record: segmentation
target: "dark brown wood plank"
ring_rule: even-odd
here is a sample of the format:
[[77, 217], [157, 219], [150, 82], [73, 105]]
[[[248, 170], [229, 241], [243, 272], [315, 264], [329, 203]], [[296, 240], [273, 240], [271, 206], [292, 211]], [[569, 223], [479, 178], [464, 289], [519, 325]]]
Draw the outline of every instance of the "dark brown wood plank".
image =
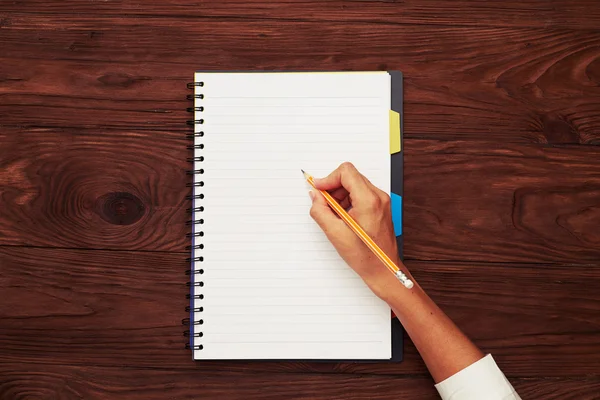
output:
[[[449, 139], [488, 139], [514, 142], [600, 144], [600, 123], [596, 100], [600, 97], [600, 31], [580, 31], [564, 29], [419, 26], [404, 25], [295, 22], [279, 23], [267, 20], [160, 18], [119, 18], [77, 15], [11, 14], [9, 23], [0, 30], [3, 51], [0, 69], [0, 124], [22, 126], [146, 128], [184, 130], [185, 84], [196, 69], [216, 70], [399, 69], [406, 75], [405, 134], [409, 137]], [[29, 118], [34, 110], [37, 118]]]
[[531, 146], [484, 142], [455, 141], [451, 142], [405, 140], [404, 225], [405, 254], [407, 258], [494, 261], [549, 262], [597, 262], [600, 257], [600, 148], [552, 147], [535, 148]]
[[[125, 399], [129, 400], [144, 399], [254, 399], [340, 399], [347, 400], [370, 399], [435, 400], [439, 399], [431, 380], [426, 378], [394, 378], [382, 376], [360, 376], [340, 374], [270, 374], [256, 371], [250, 374], [226, 373], [194, 370], [184, 371], [162, 370], [59, 366], [58, 367], [32, 364], [0, 363], [0, 393], [5, 400], [15, 400], [33, 396], [37, 399]], [[512, 384], [524, 399], [565, 400], [586, 400], [599, 399], [600, 381], [596, 379], [515, 379]]]
[[[56, 2], [45, 2], [41, 0], [29, 0], [25, 2], [4, 2], [0, 4], [0, 13], [25, 12], [51, 14], [64, 13], [82, 15], [88, 14], [99, 15], [134, 15], [138, 17], [160, 15], [175, 17], [215, 17], [258, 18], [295, 21], [299, 20], [353, 23], [365, 22], [380, 23], [435, 25], [444, 25], [542, 27], [567, 27], [575, 29], [597, 28], [600, 24], [600, 7], [595, 0], [549, 1], [523, 0], [523, 1], [511, 0], [496, 2], [481, 0], [472, 1], [462, 0], [447, 2], [436, 0], [407, 0], [403, 1], [361, 0], [352, 1], [334, 0], [277, 1], [259, 0], [246, 1], [234, 0], [201, 2], [185, 0], [172, 0], [167, 3], [156, 1], [142, 3], [131, 0], [94, 2], [71, 0]], [[10, 17], [4, 24], [10, 24]]]
[[185, 209], [191, 204], [184, 198], [191, 193], [186, 186], [186, 149], [187, 141], [182, 133], [158, 132], [89, 131], [32, 129], [26, 130], [0, 128], [0, 181], [2, 185], [0, 228], [0, 244], [95, 248], [118, 248], [157, 250], [185, 249], [186, 220], [190, 218]]
[[[185, 317], [184, 254], [116, 251], [93, 251], [21, 248], [0, 246], [0, 263], [2, 267], [0, 314], [2, 318], [0, 329], [0, 362], [25, 362], [54, 365], [59, 364], [166, 368], [201, 372], [256, 372], [367, 373], [409, 376], [428, 376], [423, 363], [409, 340], [405, 348], [405, 361], [399, 364], [379, 363], [340, 363], [209, 362], [194, 364], [189, 351], [185, 350], [180, 319]], [[419, 281], [458, 324], [484, 351], [491, 352], [509, 377], [560, 377], [597, 376], [600, 369], [600, 291], [600, 264], [584, 266], [563, 265], [426, 263], [409, 261], [408, 265]]]
[[[426, 378], [393, 378], [377, 376], [358, 377], [346, 374], [268, 374], [256, 371], [252, 373], [237, 373], [233, 371], [216, 372], [193, 369], [186, 371], [57, 366], [6, 364], [0, 363], [0, 394], [4, 400], [15, 400], [34, 395], [36, 399], [125, 399], [129, 400], [168, 399], [274, 399], [388, 399], [394, 397], [404, 399], [439, 399], [432, 381]], [[597, 384], [594, 380], [575, 392], [586, 396]], [[542, 393], [546, 389], [543, 385], [534, 390]]]
[[[592, 146], [556, 147], [536, 147], [479, 141], [461, 142], [405, 140], [405, 256], [410, 259], [587, 263], [600, 259], [600, 176], [600, 149]], [[186, 185], [187, 151], [183, 133], [160, 131], [142, 131], [4, 128], [0, 130], [0, 180], [3, 184], [0, 208], [4, 210], [0, 219], [0, 244], [79, 248], [184, 251], [187, 241], [185, 237], [189, 189]]]

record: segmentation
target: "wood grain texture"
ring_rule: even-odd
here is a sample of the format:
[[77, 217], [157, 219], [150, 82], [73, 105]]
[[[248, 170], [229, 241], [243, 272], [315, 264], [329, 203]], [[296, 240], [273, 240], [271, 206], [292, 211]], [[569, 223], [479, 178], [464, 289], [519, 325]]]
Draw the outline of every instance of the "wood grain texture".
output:
[[[405, 256], [409, 259], [586, 263], [600, 260], [600, 164], [600, 149], [594, 146], [542, 147], [481, 141], [461, 141], [405, 140]], [[2, 184], [0, 206], [4, 211], [0, 220], [0, 244], [77, 248], [184, 251], [188, 243], [185, 237], [189, 189], [186, 185], [186, 143], [182, 133], [163, 131], [78, 130], [72, 129], [0, 128], [0, 180]]]
[[139, 2], [132, 0], [111, 0], [98, 3], [78, 0], [69, 0], [58, 2], [50, 2], [39, 0], [29, 0], [21, 2], [4, 2], [0, 4], [0, 13], [22, 12], [52, 14], [97, 14], [117, 16], [127, 15], [140, 17], [161, 15], [178, 18], [191, 17], [202, 18], [227, 17], [243, 19], [256, 18], [283, 21], [308, 21], [380, 24], [384, 23], [399, 24], [442, 25], [542, 27], [567, 27], [577, 29], [594, 29], [600, 27], [600, 7], [595, 0], [549, 1], [525, 0], [490, 1], [482, 0], [461, 0], [446, 2], [438, 0], [411, 0], [397, 1], [375, 0], [332, 0], [278, 1], [258, 0], [244, 1], [236, 0], [191, 2], [187, 0], [172, 0], [168, 2]]
[[[260, 362], [209, 362], [194, 364], [189, 351], [183, 348], [185, 341], [180, 320], [185, 317], [185, 254], [154, 252], [94, 251], [22, 248], [6, 246], [0, 248], [2, 271], [0, 290], [4, 299], [0, 304], [0, 336], [0, 362], [26, 362], [55, 365], [60, 364], [162, 368], [216, 372], [349, 373], [415, 376], [428, 376], [423, 363], [410, 342], [405, 346], [405, 361], [399, 364], [292, 362], [282, 363]], [[585, 266], [512, 264], [473, 264], [408, 262], [409, 268], [437, 302], [484, 351], [491, 352], [509, 377], [574, 377], [597, 374], [600, 369], [600, 291], [599, 264]]]
[[[5, 400], [32, 398], [42, 400], [59, 399], [63, 400], [80, 399], [143, 400], [156, 399], [256, 399], [307, 399], [350, 400], [371, 399], [434, 400], [439, 398], [429, 378], [402, 378], [364, 375], [359, 377], [347, 374], [268, 374], [258, 371], [248, 374], [231, 373], [226, 375], [209, 371], [190, 370], [186, 371], [61, 366], [57, 367], [31, 364], [0, 363], [0, 396]], [[512, 382], [524, 399], [565, 400], [592, 400], [600, 398], [600, 381], [596, 379], [517, 379]]]
[[[597, 100], [600, 95], [600, 31], [582, 31], [562, 29], [444, 26], [428, 25], [360, 24], [289, 21], [282, 23], [262, 19], [212, 18], [208, 19], [149, 17], [144, 18], [70, 15], [10, 14], [0, 33], [3, 49], [0, 69], [0, 124], [16, 126], [77, 127], [132, 129], [142, 128], [186, 130], [182, 122], [186, 118], [183, 86], [197, 69], [216, 70], [346, 70], [398, 69], [405, 73], [405, 137], [441, 139], [484, 139], [534, 143], [600, 144], [600, 118], [597, 112]], [[36, 112], [35, 121], [29, 117], [31, 110]]]
[[90, 248], [99, 248], [159, 250], [184, 250], [186, 243], [186, 221], [190, 218], [186, 210], [191, 204], [186, 198], [188, 193], [186, 172], [187, 141], [182, 133], [134, 131], [78, 131], [71, 129], [0, 129], [0, 148], [3, 154], [0, 158], [0, 207], [3, 211], [0, 220], [0, 244]]
[[186, 244], [186, 140], [185, 86], [195, 70], [402, 70], [405, 74], [405, 252], [410, 270], [438, 303], [484, 351], [491, 352], [524, 399], [600, 399], [600, 103], [600, 3], [594, 0], [448, 1], [433, 0], [221, 1], [54, 0], [0, 1], [0, 353], [0, 399], [252, 399], [437, 399], [430, 376], [410, 340], [406, 341], [404, 363], [224, 362], [194, 363], [184, 345]]
[[537, 147], [487, 142], [404, 140], [405, 157], [404, 236], [406, 257], [414, 259], [543, 262], [598, 262], [600, 256], [600, 148], [585, 149], [573, 147]]
[[[426, 378], [404, 379], [375, 376], [359, 377], [347, 374], [269, 374], [262, 372], [239, 373], [231, 371], [223, 373], [192, 369], [188, 371], [81, 367], [53, 367], [32, 365], [0, 364], [0, 395], [3, 400], [13, 400], [31, 397], [38, 399], [118, 399], [137, 400], [160, 399], [267, 399], [335, 399], [386, 399], [394, 397], [404, 399], [438, 399], [432, 380]], [[590, 389], [597, 385], [594, 381], [577, 391], [581, 394], [589, 393]]]

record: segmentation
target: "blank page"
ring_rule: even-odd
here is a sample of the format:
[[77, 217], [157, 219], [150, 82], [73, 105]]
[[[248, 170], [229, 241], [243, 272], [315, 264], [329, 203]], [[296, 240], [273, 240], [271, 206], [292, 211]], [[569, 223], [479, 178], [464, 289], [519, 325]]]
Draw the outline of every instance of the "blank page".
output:
[[204, 182], [195, 191], [195, 218], [203, 223], [195, 225], [195, 245], [203, 244], [203, 249], [195, 249], [195, 257], [203, 257], [192, 266], [196, 272], [194, 294], [203, 296], [195, 300], [194, 333], [203, 335], [194, 339], [196, 359], [391, 359], [391, 320], [389, 307], [372, 293], [358, 276], [343, 261], [309, 214], [311, 203], [308, 193], [310, 187], [301, 175], [301, 168], [317, 177], [325, 176], [344, 161], [350, 161], [377, 186], [389, 192], [390, 182], [389, 125], [390, 93], [390, 75], [385, 72], [350, 73], [205, 73], [195, 74], [195, 81], [204, 84], [196, 87], [195, 94], [204, 96], [195, 100], [196, 119], [204, 121], [194, 129], [203, 136], [196, 138], [195, 158], [196, 183]]

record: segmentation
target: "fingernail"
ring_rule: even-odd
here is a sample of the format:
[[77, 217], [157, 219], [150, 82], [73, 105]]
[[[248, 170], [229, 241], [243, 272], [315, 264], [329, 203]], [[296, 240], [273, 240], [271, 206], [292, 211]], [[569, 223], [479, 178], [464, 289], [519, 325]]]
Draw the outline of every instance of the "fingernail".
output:
[[309, 192], [309, 197], [310, 197], [313, 202], [315, 198], [315, 193], [311, 190]]

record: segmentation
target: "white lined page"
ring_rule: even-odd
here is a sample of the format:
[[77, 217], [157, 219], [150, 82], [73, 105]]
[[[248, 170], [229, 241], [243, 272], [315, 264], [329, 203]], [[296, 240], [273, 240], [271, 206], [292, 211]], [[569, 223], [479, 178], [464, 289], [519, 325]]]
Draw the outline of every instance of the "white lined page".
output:
[[195, 200], [194, 207], [204, 207], [204, 211], [195, 213], [194, 218], [204, 222], [195, 226], [195, 232], [204, 231], [204, 237], [196, 237], [195, 244], [203, 244], [205, 248], [195, 250], [195, 257], [203, 257], [203, 261], [194, 263], [194, 271], [204, 270], [194, 278], [204, 286], [194, 288], [205, 297], [194, 301], [203, 310], [194, 314], [194, 320], [202, 320], [204, 324], [194, 326], [194, 332], [202, 332], [202, 337], [194, 338], [194, 345], [202, 345], [202, 349], [194, 351], [194, 359], [389, 359], [391, 355], [391, 323], [389, 306], [373, 295], [359, 277], [343, 262], [309, 214], [310, 205], [309, 188], [299, 169], [303, 169], [315, 176], [326, 175], [344, 161], [350, 161], [377, 186], [389, 191], [390, 179], [389, 133], [390, 77], [386, 72], [364, 73], [196, 73], [194, 81], [205, 83], [195, 91], [205, 97], [196, 101], [194, 106], [205, 108], [195, 117], [205, 121], [194, 129], [205, 134], [195, 140], [205, 148], [195, 150], [195, 157], [204, 157], [204, 161], [195, 163], [195, 170], [204, 170], [194, 178], [205, 186], [195, 188], [195, 194], [203, 194], [205, 198]]

